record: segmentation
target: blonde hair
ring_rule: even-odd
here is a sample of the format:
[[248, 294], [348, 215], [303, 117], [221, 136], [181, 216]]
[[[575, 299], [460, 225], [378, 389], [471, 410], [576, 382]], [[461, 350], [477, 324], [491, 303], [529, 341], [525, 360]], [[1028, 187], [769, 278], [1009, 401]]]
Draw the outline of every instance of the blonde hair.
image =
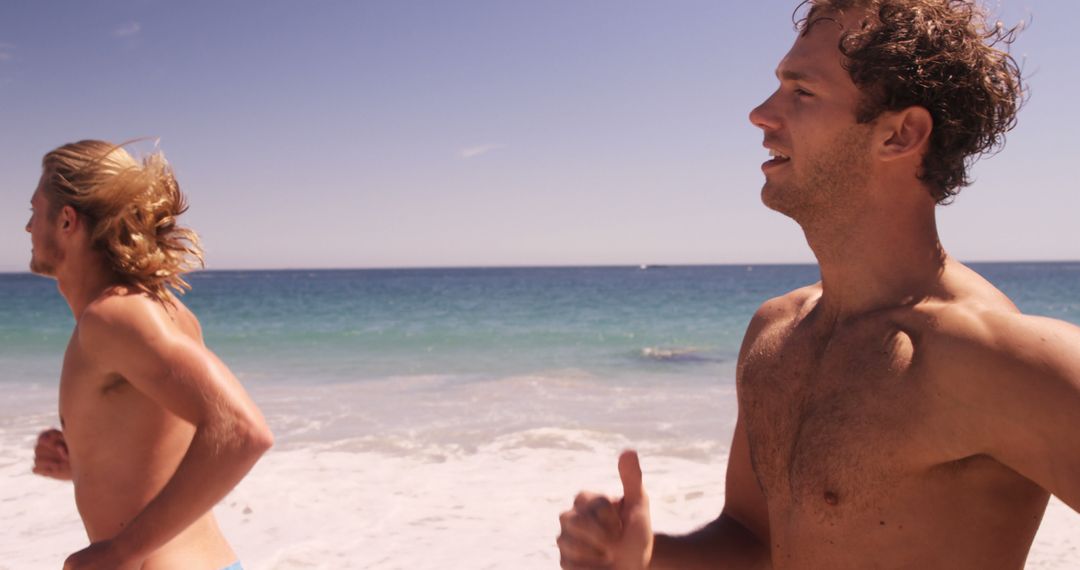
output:
[[182, 276], [205, 265], [197, 233], [177, 224], [176, 218], [188, 209], [171, 168], [161, 152], [155, 152], [138, 162], [122, 146], [98, 140], [85, 140], [62, 146], [46, 154], [43, 160], [42, 190], [49, 202], [52, 216], [64, 206], [70, 206], [85, 219], [93, 247], [105, 255], [111, 267], [125, 282], [146, 292], [162, 303], [171, 303], [170, 290], [180, 294], [191, 288]]

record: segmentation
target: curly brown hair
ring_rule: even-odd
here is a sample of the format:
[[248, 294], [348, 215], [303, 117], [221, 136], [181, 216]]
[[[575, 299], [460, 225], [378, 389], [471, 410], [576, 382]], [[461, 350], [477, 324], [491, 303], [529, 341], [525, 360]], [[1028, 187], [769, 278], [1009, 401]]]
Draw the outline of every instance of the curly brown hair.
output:
[[170, 290], [179, 293], [191, 288], [182, 276], [203, 265], [203, 256], [197, 233], [178, 225], [176, 218], [187, 210], [187, 205], [171, 168], [159, 151], [137, 162], [122, 146], [98, 140], [85, 140], [61, 146], [46, 154], [43, 160], [42, 190], [50, 205], [50, 218], [64, 206], [69, 206], [86, 218], [93, 247], [104, 254], [111, 268], [124, 282], [145, 292], [162, 303], [171, 303]]
[[839, 48], [846, 59], [845, 66], [855, 84], [863, 91], [863, 101], [856, 113], [859, 123], [871, 122], [884, 112], [919, 106], [928, 110], [935, 122], [919, 175], [939, 204], [948, 204], [961, 189], [971, 184], [969, 169], [980, 157], [997, 152], [1005, 143], [1005, 134], [1016, 125], [1016, 116], [1026, 97], [1020, 69], [1008, 50], [1021, 26], [1006, 28], [999, 23], [989, 25], [986, 11], [971, 0], [803, 0], [794, 13], [799, 14], [805, 6], [811, 7], [801, 19], [796, 16], [796, 28], [803, 31], [821, 14], [843, 14], [852, 9], [866, 12], [859, 28], [843, 32]]

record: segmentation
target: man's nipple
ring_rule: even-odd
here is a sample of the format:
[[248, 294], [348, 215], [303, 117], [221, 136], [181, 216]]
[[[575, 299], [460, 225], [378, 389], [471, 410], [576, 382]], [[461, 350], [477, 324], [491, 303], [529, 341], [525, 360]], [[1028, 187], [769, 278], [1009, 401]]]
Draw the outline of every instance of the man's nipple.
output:
[[837, 506], [840, 500], [838, 494], [830, 490], [826, 490], [823, 496], [826, 503], [831, 506]]

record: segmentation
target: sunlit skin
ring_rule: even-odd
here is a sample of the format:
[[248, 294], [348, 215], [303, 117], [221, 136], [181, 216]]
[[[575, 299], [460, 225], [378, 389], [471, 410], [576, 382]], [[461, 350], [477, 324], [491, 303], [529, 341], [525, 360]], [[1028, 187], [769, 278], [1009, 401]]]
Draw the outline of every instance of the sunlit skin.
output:
[[625, 453], [618, 464], [626, 495], [618, 499], [583, 492], [562, 516], [558, 544], [563, 568], [671, 569], [756, 568], [799, 570], [938, 568], [982, 570], [1021, 570], [1051, 492], [1076, 510], [1080, 505], [1080, 328], [1052, 319], [1022, 315], [1003, 293], [946, 254], [937, 237], [934, 199], [917, 175], [933, 126], [931, 115], [920, 106], [888, 113], [865, 125], [855, 123], [859, 92], [843, 68], [838, 42], [842, 28], [856, 25], [859, 13], [812, 22], [778, 66], [779, 89], [749, 115], [752, 123], [764, 131], [764, 146], [787, 157], [764, 163], [763, 203], [799, 222], [820, 265], [822, 281], [763, 303], [753, 317], [741, 347], [737, 371], [739, 413], [729, 459], [724, 510], [716, 520], [688, 536], [653, 535], [636, 453]]
[[273, 440], [260, 413], [226, 366], [204, 346], [198, 321], [177, 299], [167, 306], [122, 283], [110, 269], [103, 255], [91, 247], [85, 218], [69, 206], [53, 209], [39, 186], [31, 199], [32, 215], [26, 227], [33, 245], [31, 267], [34, 272], [55, 278], [77, 321], [66, 351], [60, 382], [59, 408], [62, 430], [50, 429], [40, 434], [35, 450], [34, 473], [73, 482], [77, 506], [91, 545], [67, 558], [64, 569], [218, 570], [236, 561], [236, 556], [219, 530], [210, 508], [237, 484]]
[[31, 252], [30, 270], [35, 273], [52, 277], [55, 271], [53, 264], [62, 262], [61, 253], [58, 249], [57, 238], [49, 221], [48, 204], [38, 191], [34, 192], [31, 202], [31, 217], [26, 226], [26, 231], [31, 234], [32, 247]]

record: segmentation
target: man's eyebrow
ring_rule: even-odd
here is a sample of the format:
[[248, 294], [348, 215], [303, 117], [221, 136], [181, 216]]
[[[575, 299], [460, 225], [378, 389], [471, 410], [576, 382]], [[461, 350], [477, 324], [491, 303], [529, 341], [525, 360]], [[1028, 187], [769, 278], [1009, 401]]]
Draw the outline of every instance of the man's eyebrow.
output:
[[785, 69], [784, 70], [776, 69], [776, 77], [781, 80], [808, 82], [813, 82], [817, 81], [817, 76], [804, 72]]

